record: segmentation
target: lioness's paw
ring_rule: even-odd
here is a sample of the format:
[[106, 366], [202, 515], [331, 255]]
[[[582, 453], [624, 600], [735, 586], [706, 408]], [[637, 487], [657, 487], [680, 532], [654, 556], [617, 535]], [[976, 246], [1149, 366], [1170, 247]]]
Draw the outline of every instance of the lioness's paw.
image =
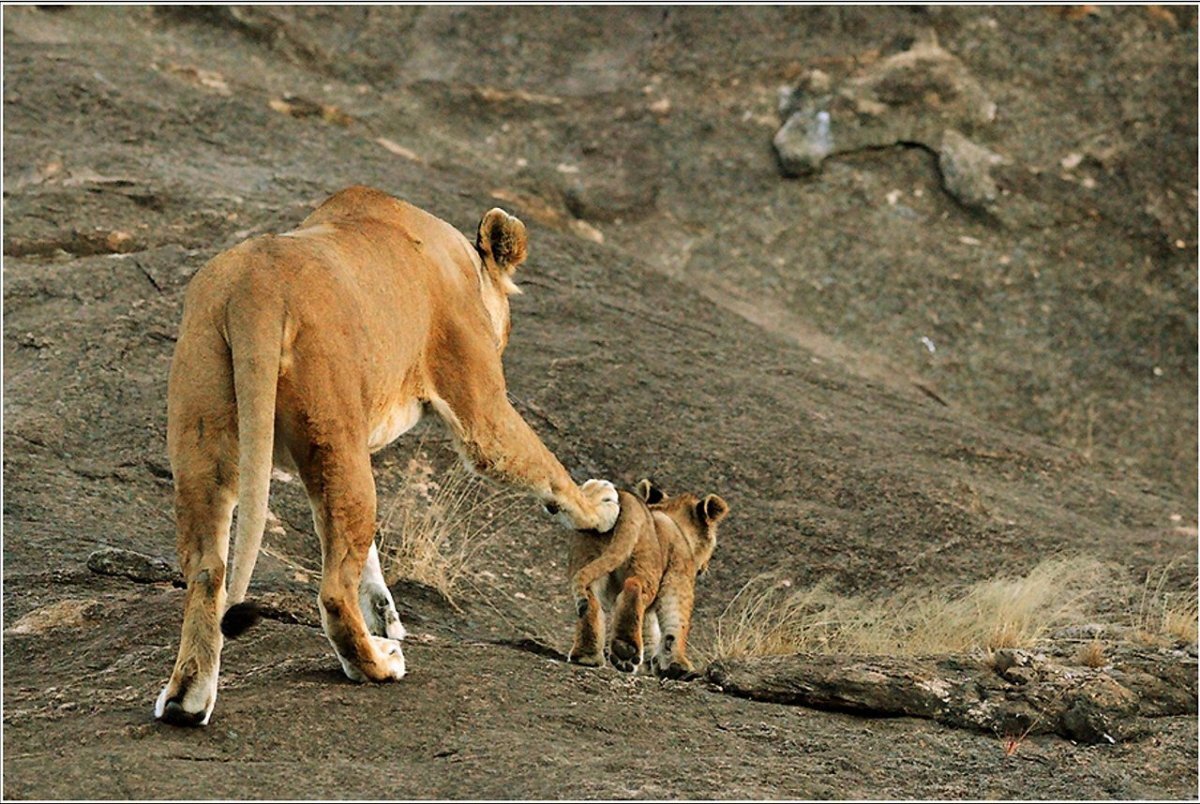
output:
[[407, 636], [407, 631], [394, 607], [387, 610], [381, 614], [384, 624], [382, 635], [372, 629], [372, 633], [398, 642], [404, 640]]
[[376, 661], [377, 672], [372, 674], [372, 680], [378, 681], [399, 680], [406, 675], [406, 665], [401, 646], [398, 641], [384, 637], [370, 636], [371, 641], [378, 654]]
[[200, 686], [194, 687], [185, 692], [178, 692], [174, 695], [170, 694], [171, 686], [169, 682], [162, 690], [155, 703], [154, 714], [156, 719], [177, 726], [205, 726], [209, 723], [215, 703], [216, 688], [213, 683], [206, 699], [191, 693], [193, 689], [203, 693]]
[[371, 587], [364, 583], [360, 595], [360, 606], [368, 632], [376, 636], [382, 636], [401, 642], [408, 634], [400, 619], [390, 595], [385, 586]]
[[590, 479], [581, 486], [581, 491], [594, 509], [596, 520], [592, 528], [601, 533], [606, 533], [614, 527], [620, 512], [617, 491], [613, 484], [606, 480]]

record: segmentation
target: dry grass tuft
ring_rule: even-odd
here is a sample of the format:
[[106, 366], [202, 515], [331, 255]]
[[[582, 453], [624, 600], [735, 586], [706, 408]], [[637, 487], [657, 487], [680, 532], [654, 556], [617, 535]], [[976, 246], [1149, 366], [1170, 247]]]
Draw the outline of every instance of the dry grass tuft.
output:
[[494, 522], [505, 517], [520, 500], [517, 494], [492, 489], [457, 462], [436, 481], [431, 463], [422, 456], [410, 460], [403, 487], [383, 509], [378, 546], [386, 580], [390, 584], [402, 578], [412, 580], [435, 589], [455, 606], [454, 593], [461, 581], [469, 575], [473, 560], [495, 534]]
[[1080, 647], [1075, 656], [1075, 662], [1083, 666], [1094, 668], [1102, 667], [1107, 664], [1107, 658], [1104, 643], [1097, 639], [1093, 639]]
[[1079, 620], [1096, 594], [1107, 584], [1111, 572], [1098, 562], [1081, 559], [1057, 559], [1041, 563], [1023, 577], [986, 580], [955, 591], [932, 589], [898, 592], [882, 599], [834, 594], [824, 582], [808, 589], [793, 589], [790, 583], [768, 574], [748, 582], [718, 618], [712, 653], [721, 658], [789, 654], [799, 652], [904, 655], [958, 652], [975, 648], [992, 649], [1028, 646], [1044, 635], [1048, 629]]
[[1158, 571], [1156, 579], [1154, 571], [1148, 572], [1137, 600], [1133, 615], [1133, 624], [1136, 639], [1149, 644], [1165, 641], [1190, 644], [1197, 642], [1198, 628], [1198, 608], [1197, 589], [1194, 583], [1190, 591], [1173, 591], [1166, 588], [1173, 566], [1168, 566]]

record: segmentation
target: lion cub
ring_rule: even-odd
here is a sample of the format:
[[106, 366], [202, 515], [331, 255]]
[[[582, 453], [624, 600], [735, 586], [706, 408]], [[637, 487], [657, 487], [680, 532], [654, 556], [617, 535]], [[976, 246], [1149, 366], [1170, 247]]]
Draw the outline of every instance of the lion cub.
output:
[[637, 484], [637, 495], [619, 491], [620, 515], [611, 533], [577, 532], [571, 539], [569, 567], [579, 620], [569, 660], [587, 666], [603, 666], [605, 658], [605, 608], [612, 608], [613, 624], [610, 655], [614, 667], [625, 672], [635, 672], [643, 660], [643, 624], [647, 625], [655, 673], [678, 679], [693, 671], [686, 650], [697, 575], [704, 572], [715, 548], [717, 523], [727, 515], [729, 507], [721, 497], [711, 494], [701, 499], [689, 493], [668, 497], [647, 479]]

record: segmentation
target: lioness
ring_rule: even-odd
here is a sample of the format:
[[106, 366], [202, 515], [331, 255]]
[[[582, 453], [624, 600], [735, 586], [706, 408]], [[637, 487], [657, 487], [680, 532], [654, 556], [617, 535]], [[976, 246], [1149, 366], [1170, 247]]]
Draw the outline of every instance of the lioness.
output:
[[605, 625], [604, 608], [612, 608], [614, 618], [610, 657], [615, 668], [634, 673], [643, 661], [643, 626], [648, 625], [655, 673], [677, 679], [693, 672], [686, 653], [696, 576], [705, 572], [716, 545], [717, 524], [730, 510], [723, 499], [713, 493], [701, 499], [690, 493], [669, 497], [647, 479], [638, 483], [636, 495], [619, 491], [621, 514], [610, 537], [576, 534], [571, 539], [568, 567], [579, 618], [569, 660], [596, 667], [604, 665]]
[[[208, 724], [216, 699], [223, 615], [246, 594], [262, 537], [272, 465], [297, 472], [307, 491], [323, 553], [319, 601], [323, 627], [348, 677], [355, 680], [399, 680], [406, 672], [400, 641], [404, 634], [375, 549], [376, 493], [369, 454], [396, 439], [431, 409], [447, 424], [466, 463], [481, 474], [532, 493], [568, 528], [607, 532], [619, 516], [617, 493], [608, 481], [591, 480], [579, 487], [508, 401], [501, 357], [510, 334], [509, 295], [519, 292], [511, 277], [528, 254], [525, 225], [498, 208], [483, 215], [473, 244], [448, 223], [377, 190], [353, 186], [330, 197], [292, 232], [253, 238], [213, 258], [190, 280], [168, 383], [168, 450], [174, 478], [179, 559], [187, 584], [180, 649], [171, 677], [155, 703], [155, 717], [178, 725]], [[231, 516], [239, 508], [235, 557], [227, 597], [225, 580]]]

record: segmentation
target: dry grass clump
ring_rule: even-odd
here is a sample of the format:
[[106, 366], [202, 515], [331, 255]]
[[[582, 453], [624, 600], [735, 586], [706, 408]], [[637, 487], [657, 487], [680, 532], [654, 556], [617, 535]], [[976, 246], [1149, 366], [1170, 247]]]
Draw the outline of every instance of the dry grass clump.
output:
[[1190, 591], [1174, 591], [1166, 588], [1172, 567], [1168, 566], [1158, 571], [1156, 579], [1154, 571], [1148, 572], [1136, 601], [1136, 607], [1133, 611], [1133, 626], [1136, 638], [1145, 643], [1154, 643], [1165, 640], [1190, 644], [1197, 642], [1198, 626], [1198, 601], [1195, 581]]
[[879, 599], [833, 593], [825, 582], [800, 590], [770, 574], [755, 578], [742, 589], [718, 619], [712, 653], [721, 658], [788, 654], [800, 652], [901, 655], [947, 653], [977, 648], [990, 649], [1029, 646], [1054, 627], [1078, 621], [1085, 615], [1090, 601], [1108, 584], [1111, 572], [1097, 561], [1081, 559], [1057, 559], [1044, 562], [1022, 577], [989, 579], [957, 590], [935, 589], [901, 591]]
[[505, 517], [519, 500], [516, 494], [492, 489], [457, 462], [436, 480], [431, 462], [418, 456], [409, 462], [402, 487], [382, 509], [378, 547], [386, 581], [390, 584], [402, 578], [412, 580], [437, 590], [453, 605], [456, 586], [469, 575], [474, 558], [495, 534], [494, 522]]
[[1104, 643], [1097, 639], [1094, 639], [1080, 646], [1075, 656], [1076, 663], [1086, 667], [1096, 668], [1103, 667], [1108, 661], [1106, 656]]

